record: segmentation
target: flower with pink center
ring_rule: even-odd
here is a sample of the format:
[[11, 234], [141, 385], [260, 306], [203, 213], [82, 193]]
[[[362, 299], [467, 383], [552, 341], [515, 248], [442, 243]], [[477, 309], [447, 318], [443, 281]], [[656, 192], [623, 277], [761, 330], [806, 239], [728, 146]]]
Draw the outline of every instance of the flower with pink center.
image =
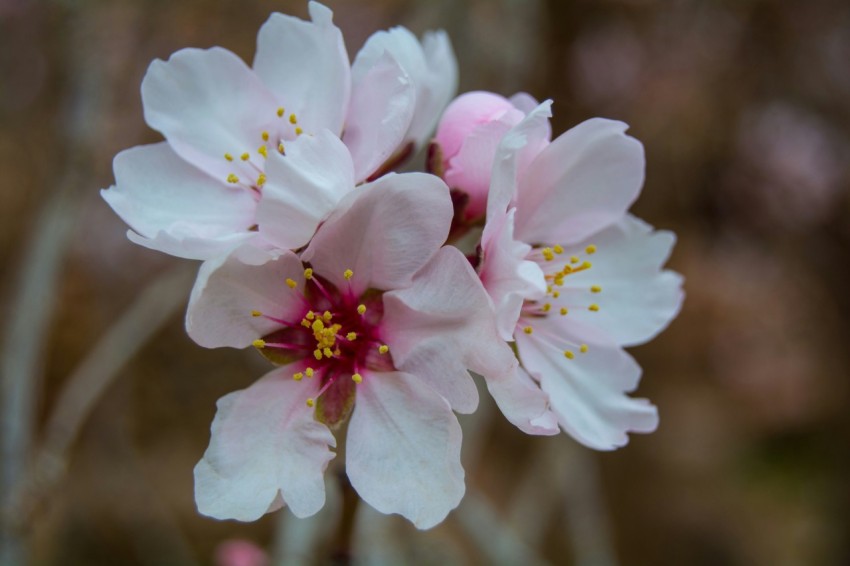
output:
[[[117, 155], [113, 164], [117, 183], [101, 195], [130, 226], [128, 237], [136, 243], [177, 256], [193, 259], [208, 259], [264, 234], [262, 216], [258, 211], [266, 204], [280, 207], [276, 193], [266, 189], [275, 162], [292, 153], [305, 153], [297, 148], [301, 138], [328, 134], [341, 138], [353, 159], [355, 181], [360, 182], [381, 171], [408, 144], [414, 123], [423, 121], [422, 112], [436, 116], [453, 93], [456, 77], [456, 62], [446, 35], [437, 33], [426, 37], [424, 47], [415, 40], [403, 50], [390, 45], [368, 49], [368, 54], [358, 57], [352, 70], [340, 30], [333, 24], [331, 11], [317, 2], [309, 2], [310, 22], [274, 13], [259, 31], [253, 69], [225, 48], [183, 49], [166, 61], [153, 61], [141, 85], [146, 123], [163, 134], [166, 142], [132, 148]], [[337, 200], [330, 199], [322, 210], [313, 212], [321, 217], [328, 214]], [[309, 233], [298, 244], [304, 246], [313, 232]]]
[[453, 213], [447, 187], [436, 176], [414, 173], [386, 175], [347, 194], [319, 229], [300, 257], [289, 251], [272, 251], [246, 246], [204, 263], [193, 291], [187, 316], [187, 331], [203, 347], [255, 347], [279, 367], [246, 389], [220, 399], [209, 448], [195, 470], [198, 510], [211, 517], [252, 520], [286, 504], [298, 518], [318, 512], [325, 500], [323, 473], [333, 456], [334, 430], [347, 421], [345, 469], [353, 487], [366, 502], [384, 513], [400, 513], [422, 529], [437, 524], [458, 504], [464, 492], [464, 473], [460, 463], [461, 432], [453, 410], [467, 414], [477, 408], [477, 392], [467, 369], [482, 375], [508, 418], [524, 430], [552, 425], [544, 393], [515, 378], [516, 359], [508, 346], [499, 339], [486, 292], [466, 258], [455, 248], [443, 246]]
[[472, 91], [461, 95], [449, 104], [439, 121], [434, 141], [431, 167], [442, 176], [451, 189], [457, 192], [466, 201], [459, 220], [469, 223], [482, 220], [485, 213], [492, 166], [499, 143], [509, 130], [520, 122], [537, 104], [533, 98], [523, 92], [508, 99], [490, 92]]
[[502, 339], [515, 341], [522, 369], [548, 394], [552, 410], [562, 428], [585, 445], [606, 451], [628, 443], [627, 432], [652, 432], [658, 425], [657, 409], [649, 402], [626, 395], [636, 388], [642, 370], [622, 347], [643, 344], [663, 329], [678, 313], [683, 297], [680, 275], [662, 269], [676, 239], [670, 232], [658, 232], [625, 212], [640, 192], [645, 170], [642, 144], [625, 134], [625, 123], [601, 119], [587, 120], [548, 143], [551, 102], [544, 102], [508, 132], [500, 142], [493, 161], [486, 223], [481, 244], [480, 277], [492, 299]]

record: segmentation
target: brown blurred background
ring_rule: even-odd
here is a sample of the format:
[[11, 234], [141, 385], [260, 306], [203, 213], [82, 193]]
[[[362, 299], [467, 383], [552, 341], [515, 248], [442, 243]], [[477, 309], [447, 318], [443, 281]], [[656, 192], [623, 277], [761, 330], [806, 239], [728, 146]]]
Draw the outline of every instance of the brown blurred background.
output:
[[[593, 115], [625, 120], [647, 149], [647, 184], [634, 212], [680, 238], [669, 266], [685, 274], [687, 297], [683, 313], [657, 340], [633, 351], [645, 370], [639, 393], [652, 399], [660, 409], [661, 429], [614, 453], [590, 453], [565, 437], [527, 439], [504, 422], [485, 400], [478, 416], [464, 419], [468, 497], [443, 525], [420, 534], [406, 522], [362, 509], [355, 537], [354, 557], [364, 563], [467, 563], [607, 565], [850, 565], [850, 412], [848, 408], [850, 273], [850, 4], [843, 0], [783, 1], [527, 0], [330, 0], [352, 57], [372, 31], [402, 24], [417, 33], [445, 27], [454, 42], [461, 70], [461, 90], [487, 89], [508, 95], [520, 90], [554, 100], [556, 134]], [[334, 500], [312, 521], [295, 521], [285, 510], [248, 525], [199, 517], [193, 503], [192, 468], [207, 445], [216, 398], [249, 384], [269, 368], [254, 352], [201, 349], [184, 336], [181, 317], [191, 280], [182, 262], [128, 243], [124, 226], [97, 194], [112, 183], [111, 158], [123, 148], [160, 139], [143, 121], [139, 87], [148, 63], [184, 47], [222, 45], [251, 62], [257, 29], [273, 10], [306, 17], [306, 2], [259, 0], [0, 0], [0, 255], [4, 378], [25, 375], [27, 379], [4, 383], [3, 432], [17, 441], [3, 456], [4, 500], [14, 499], [5, 556], [23, 541], [33, 564], [213, 564], [224, 540], [244, 538], [286, 562], [323, 563], [336, 518]], [[84, 386], [60, 398], [74, 371]], [[27, 486], [13, 494], [8, 479], [24, 476]], [[26, 453], [35, 466], [20, 468], [19, 454]]]

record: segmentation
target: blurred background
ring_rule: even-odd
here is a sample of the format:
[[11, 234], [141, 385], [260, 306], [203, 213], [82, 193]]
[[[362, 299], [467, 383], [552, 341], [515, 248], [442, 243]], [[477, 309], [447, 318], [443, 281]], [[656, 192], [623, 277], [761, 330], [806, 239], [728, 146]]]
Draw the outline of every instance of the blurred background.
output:
[[[659, 405], [661, 427], [614, 453], [592, 453], [566, 438], [527, 438], [507, 424], [483, 396], [480, 413], [463, 419], [468, 496], [443, 524], [427, 533], [361, 505], [355, 528], [354, 559], [368, 564], [783, 565], [850, 565], [850, 347], [850, 5], [846, 1], [690, 0], [328, 0], [352, 57], [372, 31], [400, 24], [416, 32], [445, 28], [454, 42], [460, 66], [460, 91], [484, 89], [508, 95], [520, 90], [555, 101], [554, 133], [592, 116], [624, 119], [647, 149], [647, 183], [634, 213], [679, 237], [669, 266], [685, 275], [687, 296], [683, 312], [658, 339], [631, 351], [645, 369], [639, 393]], [[186, 338], [181, 321], [195, 266], [133, 245], [97, 191], [112, 184], [111, 158], [122, 149], [160, 139], [143, 121], [139, 85], [149, 62], [185, 47], [222, 45], [251, 62], [257, 30], [273, 10], [306, 17], [306, 2], [276, 0], [0, 0], [0, 298], [3, 345], [2, 468], [6, 560], [27, 555], [34, 565], [196, 564], [325, 563], [337, 520], [338, 499], [332, 477], [328, 507], [312, 520], [296, 521], [286, 509], [251, 524], [213, 521], [195, 512], [191, 469], [205, 450], [217, 398], [249, 384], [269, 368], [254, 351], [204, 350]]]

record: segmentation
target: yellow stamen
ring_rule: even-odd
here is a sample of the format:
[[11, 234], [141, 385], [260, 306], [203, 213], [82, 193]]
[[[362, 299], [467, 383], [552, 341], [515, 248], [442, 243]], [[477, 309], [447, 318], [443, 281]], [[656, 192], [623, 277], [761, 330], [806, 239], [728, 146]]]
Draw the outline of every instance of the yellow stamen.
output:
[[312, 321], [315, 317], [315, 313], [312, 312], [314, 311], [308, 311], [308, 312], [305, 316], [305, 318]]
[[240, 183], [239, 182], [239, 177], [232, 173], [228, 175], [226, 181], [232, 184]]
[[574, 359], [574, 357], [575, 357], [573, 352], [569, 350], [565, 350], [564, 352], [564, 356], [568, 359]]
[[599, 305], [594, 303], [595, 304], [591, 304], [588, 308], [590, 311], [595, 312], [599, 311], [600, 308]]
[[556, 245], [553, 247], [553, 251], [557, 254], [561, 254], [564, 252], [564, 248], [560, 245]]
[[261, 339], [257, 339], [252, 342], [253, 347], [257, 348], [258, 349], [263, 349], [265, 346], [265, 341]]
[[279, 107], [277, 110], [277, 116], [282, 118], [285, 112], [285, 111], [283, 107]]
[[554, 257], [554, 255], [552, 249], [547, 247], [542, 249], [542, 253], [544, 257], [547, 261], [552, 261]]
[[560, 296], [560, 292], [558, 291], [553, 291], [552, 294], [553, 298], [558, 298]]
[[324, 356], [327, 358], [329, 358], [333, 357], [334, 353], [327, 347], [323, 349]]
[[362, 376], [358, 373], [354, 373], [352, 376], [352, 380], [356, 383], [358, 383], [358, 384], [362, 382]]
[[295, 114], [294, 113], [289, 115], [289, 122], [294, 125], [295, 124], [297, 123], [297, 118]]
[[560, 314], [563, 315], [567, 315], [568, 313], [568, 309], [564, 307], [563, 306], [560, 310]]
[[574, 264], [578, 263], [581, 260], [576, 256], [571, 256], [570, 258], [570, 262]]
[[330, 322], [332, 319], [333, 315], [329, 311], [325, 311], [322, 316], [326, 322]]
[[250, 158], [250, 154], [246, 152], [242, 154], [241, 154], [240, 158], [242, 161], [246, 161]]
[[256, 310], [252, 310], [251, 312], [251, 316], [254, 317], [258, 317], [262, 316], [262, 313], [260, 311]]
[[590, 289], [592, 293], [600, 293], [602, 290], [601, 286], [597, 285], [593, 285]]
[[585, 252], [588, 254], [593, 254], [597, 251], [597, 247], [594, 245], [590, 245], [586, 247]]
[[261, 134], [263, 141], [268, 141], [269, 139], [269, 134], [267, 131], [263, 131]]
[[363, 315], [366, 311], [367, 310], [365, 305], [361, 304], [357, 306], [357, 312], [361, 315]]
[[322, 352], [320, 349], [316, 349], [313, 353], [315, 358], [318, 360], [322, 360]]
[[347, 340], [352, 341], [356, 340], [357, 336], [356, 332], [349, 332], [346, 336]]
[[523, 332], [529, 335], [532, 334], [533, 330], [534, 329], [530, 326], [527, 326], [523, 328]]
[[313, 398], [309, 398], [306, 400], [306, 404], [307, 406], [312, 408], [315, 404], [315, 400]]
[[348, 280], [349, 280], [353, 277], [354, 273], [353, 272], [351, 269], [346, 269], [343, 274], [345, 279]]
[[545, 303], [542, 307], [543, 312], [548, 312], [551, 308], [551, 304], [549, 303]]
[[263, 145], [258, 148], [257, 151], [263, 158], [267, 158], [268, 154], [268, 151], [267, 146]]
[[301, 381], [303, 377], [303, 373], [299, 372], [293, 374], [293, 379], [296, 381]]
[[389, 347], [386, 345], [381, 345], [378, 349], [379, 353], [381, 354], [385, 354], [389, 351]]
[[300, 135], [303, 133], [303, 129], [300, 127], [296, 127], [295, 129], [295, 133], [296, 135]]
[[229, 153], [225, 153], [224, 156], [224, 158], [228, 161], [232, 162], [233, 160], [233, 156]]
[[284, 145], [281, 141], [278, 146], [278, 150], [281, 154], [285, 153]]
[[580, 347], [580, 352], [583, 353], [587, 353], [589, 349], [588, 345], [586, 344], [582, 344]]
[[313, 269], [311, 268], [306, 268], [304, 271], [304, 275], [305, 279], [312, 279], [313, 273]]
[[306, 367], [305, 373], [308, 378], [312, 378], [314, 375], [314, 371], [312, 368], [308, 367], [307, 369]]
[[291, 289], [294, 289], [297, 285], [297, 284], [293, 279], [289, 278], [288, 277], [285, 281], [286, 285]]
[[267, 179], [265, 174], [261, 173], [258, 177], [257, 182], [257, 187], [261, 187], [265, 184]]

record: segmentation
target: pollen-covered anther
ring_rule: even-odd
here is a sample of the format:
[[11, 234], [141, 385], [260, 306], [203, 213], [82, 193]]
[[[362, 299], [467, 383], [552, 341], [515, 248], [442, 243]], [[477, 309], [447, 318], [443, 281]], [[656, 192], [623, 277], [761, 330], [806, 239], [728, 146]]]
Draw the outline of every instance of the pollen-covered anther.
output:
[[354, 274], [354, 272], [350, 269], [346, 269], [343, 274], [345, 279], [345, 280], [350, 281]]
[[541, 309], [543, 312], [547, 312], [551, 310], [552, 305], [549, 303], [544, 303], [546, 304], [542, 305]]
[[594, 245], [590, 245], [585, 248], [585, 252], [590, 255], [594, 254], [597, 251], [597, 247]]
[[254, 317], [258, 317], [262, 316], [262, 312], [261, 312], [257, 310], [252, 310], [251, 312], [251, 316]]
[[256, 183], [258, 187], [262, 187], [266, 182], [267, 178], [265, 174], [261, 173], [259, 175]]
[[297, 118], [296, 114], [292, 113], [289, 117], [289, 122], [294, 125], [295, 124], [297, 123]]
[[250, 159], [250, 154], [247, 152], [245, 152], [241, 154], [240, 159], [243, 161], [248, 161], [249, 157]]
[[306, 405], [311, 408], [315, 406], [315, 400], [312, 398], [308, 398], [306, 401]]
[[292, 278], [287, 278], [285, 281], [286, 285], [291, 289], [292, 289], [296, 288], [297, 284]]
[[279, 142], [278, 149], [279, 153], [284, 154], [285, 152], [284, 144], [281, 142], [280, 144]]
[[269, 139], [269, 134], [267, 131], [263, 131], [261, 134], [263, 141], [268, 141]]
[[308, 378], [312, 378], [314, 376], [314, 372], [313, 368], [309, 367], [305, 369], [305, 374]]
[[591, 304], [588, 308], [588, 310], [594, 312], [598, 312], [600, 309], [599, 305], [594, 303], [595, 304]]
[[234, 158], [233, 157], [230, 153], [226, 153], [225, 152], [224, 157], [227, 161], [232, 162]]
[[557, 290], [552, 292], [552, 297], [555, 298], [559, 298], [560, 294], [561, 293]]
[[305, 279], [312, 279], [313, 275], [313, 269], [311, 268], [306, 268], [304, 271], [304, 275]]
[[239, 177], [232, 173], [228, 175], [226, 179], [228, 183], [235, 184], [239, 183]]
[[267, 146], [263, 145], [264, 146], [260, 146], [257, 150], [257, 153], [261, 155], [264, 159], [268, 157], [268, 150]]
[[359, 373], [354, 373], [352, 376], [352, 380], [356, 383], [361, 383], [363, 378], [362, 377]]
[[296, 381], [300, 381], [303, 379], [304, 375], [302, 372], [295, 372], [292, 377]]
[[555, 254], [561, 254], [564, 252], [564, 248], [560, 245], [556, 245], [552, 248]]
[[263, 339], [257, 339], [252, 342], [252, 346], [258, 349], [262, 349], [265, 347], [266, 343]]
[[530, 326], [526, 326], [523, 328], [523, 332], [528, 335], [532, 334], [533, 332], [533, 328]]
[[568, 310], [566, 307], [562, 307], [560, 310], [560, 314], [563, 316], [568, 314]]
[[570, 261], [572, 264], [576, 264], [579, 263], [580, 260], [581, 259], [576, 256], [572, 256], [570, 257]]
[[350, 332], [346, 334], [346, 338], [347, 340], [352, 341], [356, 340], [357, 336], [357, 333], [355, 332]]
[[357, 310], [358, 314], [362, 315], [365, 314], [365, 313], [367, 309], [365, 305], [361, 304], [359, 306], [358, 304]]
[[565, 350], [564, 353], [565, 358], [572, 360], [575, 356], [573, 352], [570, 350]]
[[296, 127], [295, 129], [295, 133], [296, 135], [300, 135], [303, 133], [303, 129], [300, 127]]
[[552, 261], [554, 258], [554, 254], [552, 249], [547, 247], [542, 249], [542, 253], [544, 257], [547, 261]]
[[285, 109], [283, 107], [279, 107], [276, 113], [278, 117], [283, 117], [285, 113]]
[[601, 286], [597, 285], [593, 285], [590, 287], [590, 291], [593, 293], [600, 293], [602, 290]]
[[384, 344], [379, 347], [378, 350], [380, 354], [385, 354], [389, 351], [389, 347], [388, 346]]
[[317, 361], [321, 361], [323, 358], [322, 351], [319, 349], [317, 349], [313, 351], [313, 354], [315, 358]]
[[589, 350], [589, 348], [587, 344], [581, 344], [579, 349], [582, 354], [587, 353]]

